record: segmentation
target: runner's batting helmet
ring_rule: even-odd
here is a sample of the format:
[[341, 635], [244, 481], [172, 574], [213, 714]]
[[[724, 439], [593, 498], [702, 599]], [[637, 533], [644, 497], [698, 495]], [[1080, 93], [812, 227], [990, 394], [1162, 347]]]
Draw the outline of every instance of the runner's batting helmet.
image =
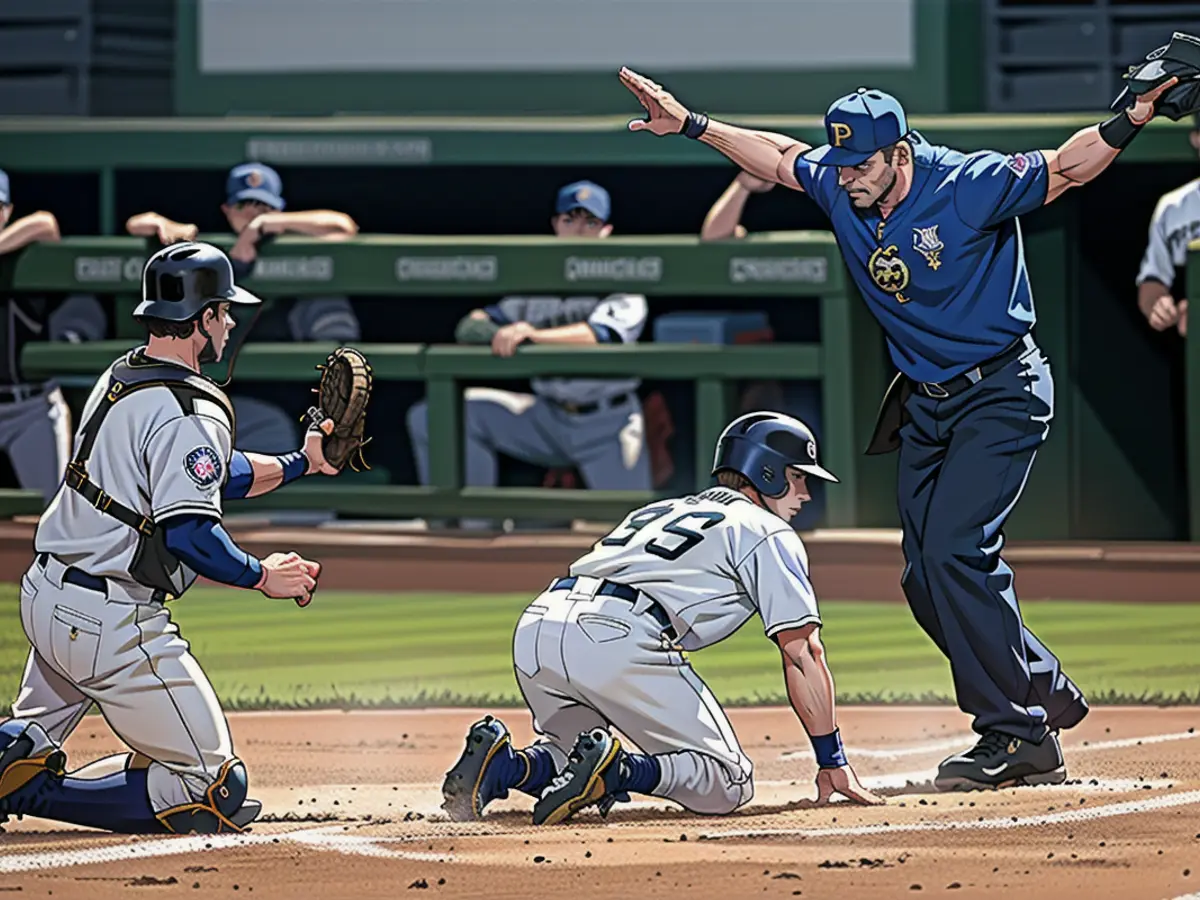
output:
[[751, 412], [740, 417], [727, 426], [718, 440], [712, 472], [733, 471], [745, 476], [762, 495], [773, 498], [782, 496], [786, 492], [788, 483], [786, 468], [794, 467], [810, 475], [836, 483], [837, 478], [818, 463], [817, 444], [811, 429], [798, 419], [774, 412]]
[[146, 262], [142, 278], [142, 299], [132, 315], [139, 318], [150, 318], [183, 323], [196, 316], [209, 304], [223, 302], [251, 305], [261, 304], [260, 298], [235, 285], [233, 267], [227, 255], [217, 247], [202, 242], [181, 242], [161, 249]]

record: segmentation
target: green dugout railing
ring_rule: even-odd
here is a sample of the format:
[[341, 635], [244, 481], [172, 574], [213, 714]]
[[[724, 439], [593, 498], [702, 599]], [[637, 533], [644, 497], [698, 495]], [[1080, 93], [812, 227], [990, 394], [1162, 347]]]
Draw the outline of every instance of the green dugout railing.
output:
[[[653, 493], [462, 487], [461, 387], [472, 382], [552, 375], [597, 377], [620, 376], [695, 382], [697, 420], [694, 447], [698, 483], [706, 486], [715, 438], [734, 413], [732, 382], [746, 379], [821, 380], [823, 402], [822, 453], [842, 482], [827, 495], [827, 522], [832, 527], [854, 527], [864, 499], [859, 473], [865, 441], [884, 381], [878, 331], [849, 289], [835, 243], [828, 233], [761, 234], [744, 241], [701, 244], [695, 237], [675, 236], [572, 241], [540, 237], [438, 238], [371, 235], [337, 243], [285, 237], [266, 246], [246, 286], [266, 297], [337, 293], [392, 298], [544, 292], [579, 293], [637, 290], [651, 296], [819, 296], [821, 343], [737, 346], [653, 344], [569, 348], [523, 347], [512, 358], [497, 358], [482, 346], [357, 343], [371, 360], [377, 379], [424, 380], [429, 404], [431, 487], [355, 483], [354, 478], [307, 480], [251, 502], [253, 510], [327, 508], [351, 516], [420, 517], [490, 516], [613, 519], [653, 497]], [[137, 290], [148, 245], [139, 239], [106, 237], [34, 245], [0, 262], [0, 288], [15, 291], [90, 291], [121, 296]], [[41, 343], [27, 345], [21, 362], [30, 377], [94, 377], [141, 336], [131, 317], [118, 316], [133, 328], [117, 340], [82, 344]], [[249, 380], [310, 380], [332, 344], [251, 344], [239, 353], [236, 377]], [[0, 492], [0, 514], [37, 513], [41, 503], [26, 492]], [[229, 237], [211, 239], [228, 247]]]

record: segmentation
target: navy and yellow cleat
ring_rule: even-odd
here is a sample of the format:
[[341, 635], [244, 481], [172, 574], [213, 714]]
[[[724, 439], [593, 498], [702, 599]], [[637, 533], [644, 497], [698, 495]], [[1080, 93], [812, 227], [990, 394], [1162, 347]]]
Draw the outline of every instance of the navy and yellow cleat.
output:
[[606, 815], [617, 800], [627, 800], [629, 796], [620, 791], [622, 747], [620, 741], [606, 729], [597, 728], [580, 734], [568, 758], [566, 767], [550, 784], [535, 805], [533, 819], [534, 825], [554, 825], [565, 821], [581, 810], [593, 804], [600, 806], [601, 815]]
[[442, 789], [444, 800], [442, 807], [452, 821], [475, 821], [481, 818], [484, 807], [493, 800], [507, 798], [510, 785], [504, 783], [500, 765], [493, 765], [499, 755], [513, 756], [510, 734], [503, 723], [489, 715], [472, 725], [467, 735], [465, 749], [455, 764], [446, 774]]
[[0, 726], [0, 816], [10, 813], [6, 799], [27, 787], [41, 775], [62, 777], [65, 773], [66, 755], [37, 723], [16, 719], [11, 719]]

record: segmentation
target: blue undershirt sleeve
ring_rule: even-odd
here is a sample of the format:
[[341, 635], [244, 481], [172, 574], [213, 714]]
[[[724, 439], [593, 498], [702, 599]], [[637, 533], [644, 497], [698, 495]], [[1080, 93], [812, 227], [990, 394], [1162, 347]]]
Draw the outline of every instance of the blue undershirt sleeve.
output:
[[249, 460], [242, 451], [234, 449], [230, 458], [228, 468], [229, 476], [222, 490], [222, 499], [241, 499], [246, 497], [253, 483], [253, 471]]
[[193, 514], [183, 514], [171, 517], [161, 524], [167, 549], [187, 566], [210, 580], [243, 588], [253, 588], [262, 576], [262, 568], [259, 560], [236, 545], [221, 523], [211, 518]]

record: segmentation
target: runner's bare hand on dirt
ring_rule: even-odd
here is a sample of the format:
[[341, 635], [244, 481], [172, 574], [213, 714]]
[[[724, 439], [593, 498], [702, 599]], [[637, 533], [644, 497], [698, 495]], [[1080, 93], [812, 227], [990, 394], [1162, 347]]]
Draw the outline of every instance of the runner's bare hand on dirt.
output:
[[886, 803], [885, 799], [876, 795], [864, 787], [850, 766], [846, 765], [838, 768], [823, 768], [819, 770], [816, 780], [818, 795], [816, 803], [819, 806], [829, 805], [834, 794], [840, 794], [858, 805], [882, 805]]

